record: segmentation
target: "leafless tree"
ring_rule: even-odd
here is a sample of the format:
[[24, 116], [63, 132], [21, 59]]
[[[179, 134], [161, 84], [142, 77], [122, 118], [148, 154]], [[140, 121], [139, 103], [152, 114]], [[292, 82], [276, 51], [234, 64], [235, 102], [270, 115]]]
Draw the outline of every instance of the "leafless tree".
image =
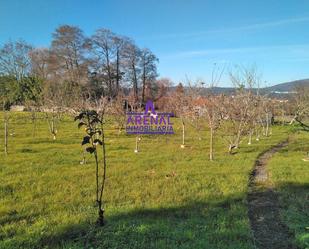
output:
[[[59, 106], [70, 106], [74, 105], [74, 102], [79, 101], [81, 94], [81, 87], [87, 83], [88, 71], [88, 62], [85, 56], [85, 52], [88, 45], [81, 29], [75, 26], [63, 25], [57, 28], [53, 34], [53, 38], [49, 54], [48, 63], [48, 71], [49, 77], [44, 89], [44, 95], [49, 99], [56, 103]], [[59, 98], [56, 100], [53, 98], [55, 97]]]
[[157, 57], [148, 49], [142, 49], [141, 52], [141, 56], [140, 65], [142, 73], [142, 95], [141, 99], [142, 103], [145, 103], [145, 92], [146, 88], [151, 91], [152, 88], [155, 82], [155, 80], [157, 76], [157, 69], [156, 64], [158, 61]]
[[253, 119], [257, 119], [254, 114], [254, 109], [256, 108], [255, 95], [253, 88], [254, 86], [259, 84], [260, 77], [255, 67], [249, 68], [238, 67], [235, 71], [230, 72], [230, 78], [235, 87], [235, 94], [225, 99], [222, 105], [222, 114], [225, 121], [223, 127], [223, 135], [229, 144], [229, 153], [232, 153], [234, 148], [238, 148], [243, 137], [251, 132]]
[[170, 102], [170, 108], [175, 111], [176, 116], [180, 118], [181, 122], [182, 130], [182, 141], [181, 148], [185, 148], [185, 141], [186, 121], [192, 114], [193, 109], [189, 105], [192, 104], [192, 96], [186, 94], [184, 86], [180, 83], [179, 83], [175, 91], [170, 97], [171, 101]]
[[31, 68], [31, 63], [29, 55], [31, 50], [32, 50], [32, 46], [26, 43], [25, 41], [20, 40], [16, 42], [9, 42], [3, 45], [0, 49], [0, 75], [7, 75], [14, 76], [17, 81], [19, 82], [30, 72]]
[[118, 35], [116, 35], [112, 38], [114, 43], [115, 49], [115, 62], [114, 62], [116, 69], [116, 78], [115, 95], [114, 97], [118, 95], [121, 89], [120, 88], [121, 81], [123, 77], [124, 73], [121, 69], [123, 65], [122, 60], [122, 51], [123, 51], [126, 38], [122, 37]]
[[127, 40], [124, 47], [123, 53], [124, 59], [124, 63], [127, 69], [127, 76], [128, 80], [131, 84], [133, 89], [133, 95], [135, 104], [137, 105], [139, 100], [139, 96], [138, 92], [139, 86], [139, 80], [141, 71], [139, 66], [140, 62], [140, 58], [141, 52], [139, 48], [131, 41]]
[[[207, 89], [207, 98], [201, 101], [200, 110], [200, 114], [206, 121], [210, 133], [209, 152], [209, 159], [212, 160], [214, 159], [214, 151], [213, 149], [216, 130], [219, 128], [223, 117], [222, 114], [222, 109], [221, 105], [224, 101], [224, 95], [215, 96], [213, 92], [213, 88], [217, 86], [220, 82], [220, 81], [226, 67], [220, 67], [215, 64], [213, 68], [212, 73], [211, 81]], [[202, 89], [205, 82], [202, 82]]]
[[308, 123], [309, 115], [309, 87], [297, 87], [292, 102], [294, 116], [290, 123], [291, 124], [295, 123], [293, 122], [298, 122], [305, 130], [309, 130], [309, 121]]
[[265, 96], [261, 96], [260, 99], [261, 108], [259, 109], [260, 111], [259, 115], [260, 123], [262, 126], [263, 132], [262, 132], [264, 136], [268, 137], [271, 133], [271, 129], [273, 114], [273, 105], [272, 100], [268, 98]]
[[52, 61], [50, 50], [47, 48], [35, 48], [30, 52], [31, 64], [31, 73], [36, 76], [40, 78], [45, 81], [51, 76], [51, 71], [49, 67]]
[[83, 79], [87, 76], [87, 65], [85, 57], [85, 50], [87, 46], [86, 40], [81, 29], [75, 26], [64, 25], [57, 28], [53, 35], [51, 50], [52, 54], [56, 60], [55, 63], [56, 73], [61, 74], [64, 80], [71, 82], [71, 83], [82, 84]]
[[116, 36], [112, 31], [105, 29], [98, 29], [95, 33], [91, 38], [91, 44], [92, 46], [91, 51], [95, 54], [94, 64], [93, 66], [95, 71], [100, 78], [102, 82], [107, 89], [107, 96], [117, 96], [117, 87], [119, 90], [119, 81], [120, 73], [119, 69], [120, 63], [120, 48], [122, 47], [122, 43], [121, 39]]
[[214, 152], [213, 148], [214, 144], [216, 130], [219, 128], [222, 120], [221, 105], [224, 100], [224, 96], [222, 95], [217, 96], [213, 95], [209, 95], [205, 98], [206, 97], [201, 97], [196, 100], [198, 115], [204, 120], [205, 120], [208, 127], [210, 133], [209, 150], [209, 159], [212, 160], [214, 159]]
[[124, 128], [126, 121], [126, 109], [125, 107], [126, 99], [123, 94], [118, 94], [117, 97], [112, 100], [110, 104], [109, 113], [113, 118], [117, 126], [118, 131], [118, 135], [120, 135], [123, 128]]

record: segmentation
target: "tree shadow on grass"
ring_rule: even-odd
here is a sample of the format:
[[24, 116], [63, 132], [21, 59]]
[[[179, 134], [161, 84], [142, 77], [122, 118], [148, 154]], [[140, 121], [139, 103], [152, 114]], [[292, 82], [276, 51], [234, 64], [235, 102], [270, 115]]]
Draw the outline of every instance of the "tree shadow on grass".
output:
[[[103, 227], [98, 227], [93, 224], [88, 222], [58, 225], [44, 234], [26, 235], [25, 240], [15, 240], [7, 241], [5, 248], [21, 248], [42, 249], [69, 248], [73, 249], [78, 248], [88, 249], [101, 248], [117, 248], [121, 249], [136, 248], [154, 249], [177, 248], [185, 248], [234, 249], [255, 248], [247, 214], [247, 205], [245, 196], [239, 195], [219, 201], [214, 200], [206, 202], [200, 201], [188, 201], [186, 205], [173, 207], [145, 209], [139, 209], [114, 215], [107, 216], [107, 224]], [[304, 225], [308, 212], [301, 203], [308, 192], [308, 184], [300, 184], [286, 183], [273, 190], [282, 193], [286, 192], [293, 195], [283, 198], [284, 205], [280, 206], [281, 210], [289, 208], [295, 217], [300, 216], [303, 224], [298, 224], [296, 219], [293, 229]], [[294, 198], [300, 198], [296, 203]], [[301, 213], [297, 213], [299, 208]]]
[[[20, 224], [25, 224], [30, 225], [34, 223], [37, 216], [39, 216], [35, 213], [25, 214], [19, 213], [17, 210], [13, 209], [8, 212], [1, 212], [0, 215], [0, 242], [3, 240], [12, 238], [17, 234], [16, 230], [12, 229], [7, 230], [3, 229], [2, 228], [7, 225], [19, 223]], [[1, 243], [0, 244], [0, 248], [2, 248]]]
[[246, 214], [246, 204], [243, 198], [234, 197], [220, 202], [207, 203], [203, 202], [191, 202], [184, 206], [153, 209], [142, 209], [107, 217], [107, 224], [103, 227], [96, 227], [88, 223], [69, 225], [53, 235], [41, 237], [34, 248], [148, 248], [218, 248], [222, 249], [227, 248], [250, 248], [251, 242], [251, 236], [248, 230], [248, 222]]

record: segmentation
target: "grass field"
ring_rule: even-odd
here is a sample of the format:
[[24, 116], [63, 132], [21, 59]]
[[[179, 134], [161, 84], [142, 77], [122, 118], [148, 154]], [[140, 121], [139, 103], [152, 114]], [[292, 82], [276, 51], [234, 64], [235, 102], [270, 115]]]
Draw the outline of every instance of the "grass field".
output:
[[[228, 155], [226, 146], [219, 142], [215, 146], [215, 162], [208, 161], [208, 146], [207, 131], [202, 131], [202, 140], [198, 140], [198, 134], [191, 126], [187, 133], [187, 148], [180, 149], [181, 139], [180, 124], [175, 120], [176, 134], [168, 136], [142, 136], [139, 154], [134, 153], [135, 137], [122, 134], [118, 136], [117, 131], [109, 124], [107, 134], [107, 147], [108, 175], [105, 196], [105, 204], [107, 224], [102, 228], [93, 226], [97, 215], [94, 207], [95, 189], [94, 161], [90, 156], [86, 165], [80, 165], [82, 131], [77, 129], [77, 124], [67, 117], [59, 123], [57, 140], [53, 141], [49, 133], [46, 120], [40, 120], [37, 125], [36, 137], [32, 136], [32, 126], [29, 113], [11, 115], [10, 133], [14, 133], [9, 139], [9, 155], [5, 157], [2, 152], [0, 162], [0, 248], [146, 248], [208, 248], [233, 249], [255, 248], [250, 230], [246, 202], [248, 179], [255, 160], [260, 152], [287, 138], [290, 130], [285, 127], [274, 127], [272, 136], [255, 142], [250, 146], [244, 142], [236, 155]], [[300, 159], [304, 153], [297, 142], [299, 138], [308, 146], [309, 136], [296, 135], [297, 140], [290, 145], [292, 149], [275, 157], [271, 162], [271, 166], [274, 183], [283, 194], [282, 201], [284, 205], [288, 205], [283, 214], [290, 227], [297, 230], [297, 240], [304, 246], [305, 236], [304, 223], [308, 217], [302, 200], [306, 197], [305, 188], [309, 178], [303, 178], [307, 165]], [[3, 122], [0, 123], [1, 141], [3, 141]], [[295, 193], [298, 188], [301, 194]]]
[[279, 197], [282, 219], [296, 235], [295, 242], [301, 248], [309, 248], [309, 169], [309, 162], [301, 160], [306, 157], [309, 150], [309, 136], [308, 132], [297, 131], [291, 138], [288, 146], [273, 157], [269, 165], [273, 187], [279, 192]]

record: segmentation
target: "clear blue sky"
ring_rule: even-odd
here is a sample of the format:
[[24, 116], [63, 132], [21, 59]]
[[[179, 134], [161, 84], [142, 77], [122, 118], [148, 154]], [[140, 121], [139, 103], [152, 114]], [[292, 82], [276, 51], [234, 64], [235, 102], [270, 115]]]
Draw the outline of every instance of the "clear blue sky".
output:
[[[214, 62], [227, 68], [234, 64], [240, 64], [245, 66], [256, 64], [263, 77], [264, 84], [271, 85], [281, 82], [304, 78], [309, 78], [309, 0], [257, 0], [253, 1], [245, 0], [205, 1], [191, 0], [115, 0], [111, 1], [103, 0], [99, 1], [87, 0], [0, 0], [0, 43], [21, 38], [36, 46], [48, 46], [51, 39], [51, 34], [59, 24], [68, 24], [80, 26], [84, 30], [86, 35], [92, 34], [96, 29], [101, 27], [108, 28], [117, 33], [133, 38], [139, 46], [150, 48], [159, 58], [159, 72], [161, 77], [169, 77], [176, 82], [183, 80], [186, 76], [193, 79], [201, 78], [209, 82]], [[229, 85], [228, 76], [223, 76], [224, 85]]]

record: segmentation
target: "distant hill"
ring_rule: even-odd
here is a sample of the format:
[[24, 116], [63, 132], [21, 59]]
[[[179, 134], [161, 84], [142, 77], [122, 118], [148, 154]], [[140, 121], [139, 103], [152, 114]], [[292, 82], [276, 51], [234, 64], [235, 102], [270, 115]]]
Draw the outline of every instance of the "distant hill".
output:
[[299, 80], [283, 83], [275, 85], [270, 87], [265, 88], [263, 89], [269, 92], [277, 92], [286, 93], [293, 92], [297, 86], [308, 86], [309, 88], [309, 79], [302, 79], [304, 80]]
[[[267, 94], [274, 97], [284, 97], [290, 94], [292, 94], [297, 86], [308, 86], [309, 88], [309, 79], [301, 79], [303, 80], [299, 80], [283, 83], [277, 84], [273, 86], [269, 87], [260, 88], [259, 92], [263, 94]], [[235, 88], [231, 87], [214, 87], [211, 91], [215, 94], [228, 94], [226, 95], [232, 94], [235, 90]], [[209, 89], [206, 88], [201, 91], [202, 95], [204, 94], [206, 95]], [[175, 87], [171, 87], [170, 90], [173, 91], [177, 88]], [[259, 89], [254, 89], [257, 91]]]

